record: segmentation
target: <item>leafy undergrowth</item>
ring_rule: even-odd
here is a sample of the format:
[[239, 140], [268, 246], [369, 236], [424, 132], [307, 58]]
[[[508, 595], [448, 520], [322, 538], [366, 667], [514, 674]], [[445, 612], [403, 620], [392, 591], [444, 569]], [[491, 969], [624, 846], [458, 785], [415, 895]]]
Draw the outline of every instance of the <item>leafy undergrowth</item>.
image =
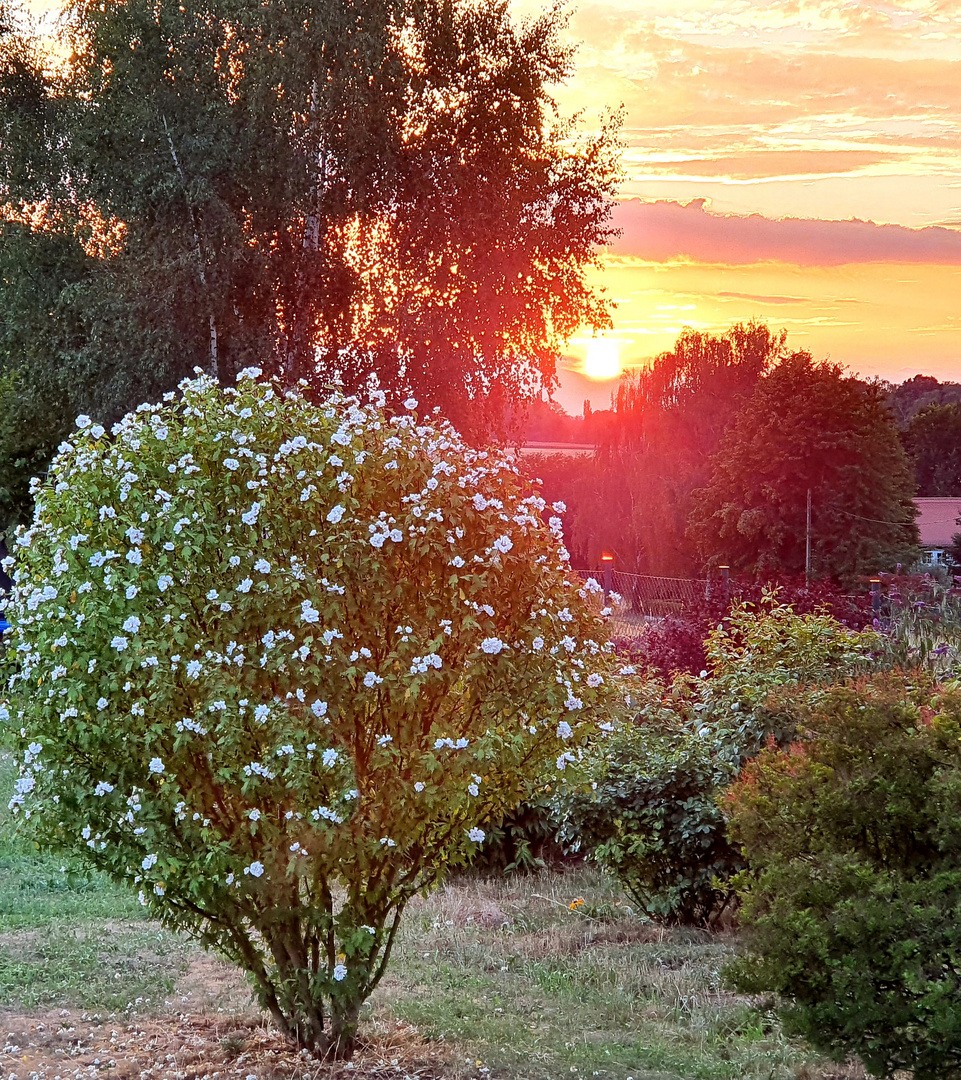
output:
[[[136, 900], [103, 879], [87, 877], [35, 850], [0, 812], [0, 1062], [5, 1076], [49, 1080], [86, 1074], [126, 1080], [330, 1078], [456, 1080], [557, 1080], [561, 1077], [598, 1077], [607, 1080], [861, 1080], [859, 1066], [832, 1066], [782, 1036], [773, 1017], [723, 988], [719, 972], [737, 945], [731, 936], [661, 929], [637, 918], [606, 878], [586, 869], [498, 879], [461, 878], [411, 906], [387, 976], [364, 1013], [363, 1044], [353, 1064], [330, 1070], [289, 1050], [253, 1006], [241, 975], [192, 944], [144, 919]], [[0, 795], [12, 785], [12, 762], [0, 753]]]

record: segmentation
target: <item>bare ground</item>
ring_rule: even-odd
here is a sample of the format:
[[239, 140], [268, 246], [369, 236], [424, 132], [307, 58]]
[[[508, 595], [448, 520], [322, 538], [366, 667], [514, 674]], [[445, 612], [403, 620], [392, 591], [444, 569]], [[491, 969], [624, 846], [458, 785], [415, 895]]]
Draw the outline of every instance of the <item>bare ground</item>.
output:
[[296, 1080], [444, 1080], [444, 1063], [440, 1055], [406, 1025], [396, 1024], [390, 1029], [370, 1023], [355, 1059], [346, 1065], [328, 1066], [295, 1051], [254, 1013], [230, 1015], [176, 1014], [132, 1021], [105, 1020], [63, 1010], [41, 1015], [0, 1014], [0, 1076], [7, 1080], [75, 1080], [98, 1076], [118, 1080]]

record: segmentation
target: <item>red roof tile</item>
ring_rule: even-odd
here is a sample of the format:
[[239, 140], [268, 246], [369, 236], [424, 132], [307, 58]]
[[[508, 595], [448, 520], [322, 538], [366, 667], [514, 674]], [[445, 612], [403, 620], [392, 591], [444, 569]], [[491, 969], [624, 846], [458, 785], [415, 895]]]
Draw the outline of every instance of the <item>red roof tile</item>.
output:
[[928, 547], [944, 548], [951, 545], [952, 537], [961, 530], [957, 520], [961, 513], [961, 498], [918, 498], [914, 500], [919, 509], [919, 515], [916, 521], [919, 529], [921, 545]]

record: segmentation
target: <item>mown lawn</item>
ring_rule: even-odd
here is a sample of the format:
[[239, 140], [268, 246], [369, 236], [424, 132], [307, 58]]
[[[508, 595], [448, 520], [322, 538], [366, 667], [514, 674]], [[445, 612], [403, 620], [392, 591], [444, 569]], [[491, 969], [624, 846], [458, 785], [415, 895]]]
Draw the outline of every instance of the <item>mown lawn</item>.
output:
[[[863, 1077], [860, 1068], [832, 1066], [783, 1036], [772, 1016], [724, 989], [721, 971], [737, 944], [732, 937], [663, 929], [638, 919], [605, 877], [583, 868], [496, 880], [463, 878], [411, 906], [386, 979], [367, 1008], [367, 1030], [396, 1071], [353, 1071], [342, 1075], [557, 1080], [574, 1076], [626, 1080], [820, 1080]], [[71, 1034], [83, 1021], [93, 1056], [98, 1030], [112, 1028], [115, 1048], [120, 1030], [155, 1033], [165, 1025], [209, 1025], [210, 1051], [193, 1050], [192, 1076], [234, 1075], [227, 1066], [235, 1053], [240, 1077], [308, 1076], [282, 1068], [283, 1051], [242, 1052], [255, 1028], [270, 1040], [241, 977], [182, 938], [145, 919], [135, 898], [104, 880], [74, 872], [69, 864], [39, 853], [5, 810], [15, 766], [0, 750], [0, 1044], [4, 1018], [24, 1029], [33, 1016], [46, 1031], [55, 1015]], [[35, 1065], [34, 1075], [54, 1077], [53, 1066]], [[189, 1075], [180, 1065], [152, 1075]], [[398, 1049], [390, 1033], [403, 1030], [405, 1047]], [[405, 1057], [431, 1063], [404, 1066]]]

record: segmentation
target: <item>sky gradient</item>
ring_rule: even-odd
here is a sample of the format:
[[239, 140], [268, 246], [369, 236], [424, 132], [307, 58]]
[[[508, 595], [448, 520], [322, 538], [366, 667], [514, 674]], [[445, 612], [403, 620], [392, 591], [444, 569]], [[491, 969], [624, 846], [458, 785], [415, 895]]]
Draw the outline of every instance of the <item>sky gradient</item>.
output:
[[[720, 333], [734, 322], [758, 318], [789, 332], [789, 344], [842, 363], [860, 374], [899, 381], [918, 372], [961, 381], [961, 2], [957, 0], [895, 0], [889, 3], [780, 0], [582, 0], [572, 12], [565, 39], [577, 44], [575, 76], [557, 94], [562, 111], [584, 110], [588, 125], [605, 109], [624, 107], [624, 178], [615, 219], [623, 234], [605, 252], [597, 280], [618, 303], [613, 332], [625, 365], [641, 365], [671, 345], [684, 325]], [[579, 336], [564, 359], [559, 400], [570, 411], [579, 411], [584, 397], [605, 408], [612, 384], [578, 377], [588, 341]], [[540, 2], [513, 0], [519, 16], [540, 11]]]

